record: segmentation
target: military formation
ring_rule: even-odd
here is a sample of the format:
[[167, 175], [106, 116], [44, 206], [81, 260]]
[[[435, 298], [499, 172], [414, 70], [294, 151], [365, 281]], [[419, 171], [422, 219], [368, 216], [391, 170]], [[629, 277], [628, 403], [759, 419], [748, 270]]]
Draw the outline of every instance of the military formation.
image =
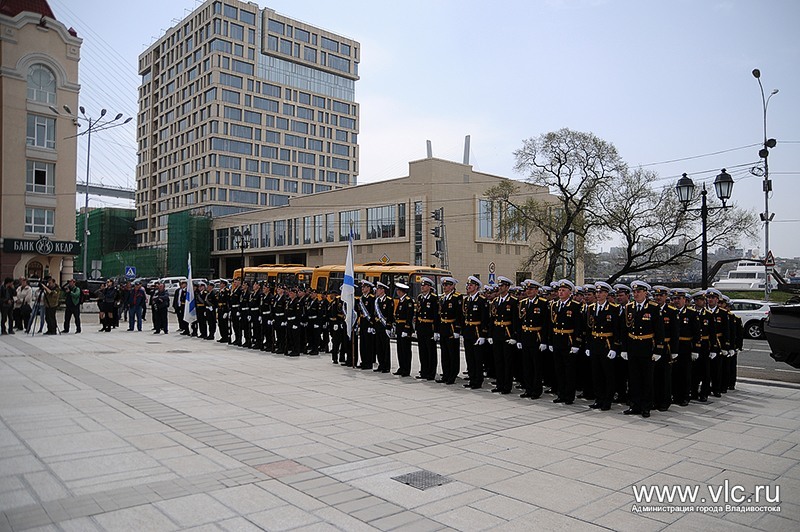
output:
[[[686, 406], [692, 401], [704, 402], [735, 388], [737, 355], [743, 344], [743, 322], [727, 309], [728, 298], [715, 289], [690, 291], [650, 285], [642, 281], [613, 285], [603, 282], [578, 287], [566, 278], [545, 286], [529, 278], [518, 287], [501, 275], [494, 286], [483, 285], [477, 277], [469, 276], [463, 294], [456, 290], [459, 281], [451, 277], [441, 278], [442, 293], [436, 293], [433, 279], [421, 277], [419, 294], [413, 299], [406, 284], [362, 281], [352, 310], [354, 323], [351, 337], [346, 331], [346, 307], [336, 290], [320, 294], [305, 286], [275, 286], [234, 280], [230, 287], [224, 280], [217, 291], [201, 284], [195, 292], [197, 321], [190, 325], [182, 320], [184, 299], [179, 292], [174, 303], [182, 334], [214, 340], [219, 329], [218, 342], [291, 356], [331, 353], [331, 363], [388, 374], [392, 368], [390, 340], [397, 340], [397, 377], [411, 377], [413, 337], [416, 341], [420, 379], [450, 385], [463, 378], [465, 388], [482, 389], [486, 378], [492, 382], [491, 392], [506, 395], [520, 389], [520, 398], [538, 400], [546, 393], [554, 395], [553, 402], [571, 405], [578, 399], [588, 400], [590, 408], [608, 412], [617, 403], [626, 415], [650, 416], [653, 410], [666, 411], [673, 405]], [[461, 353], [462, 345], [467, 365], [462, 378]]]

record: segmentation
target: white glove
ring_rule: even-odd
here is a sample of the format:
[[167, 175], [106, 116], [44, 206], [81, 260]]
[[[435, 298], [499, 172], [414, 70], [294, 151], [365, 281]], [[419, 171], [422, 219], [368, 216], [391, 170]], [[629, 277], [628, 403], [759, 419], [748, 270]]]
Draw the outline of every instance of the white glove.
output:
[[613, 360], [615, 359], [617, 355], [616, 351], [613, 350], [609, 350], [607, 357], [611, 360]]
[[297, 330], [298, 328], [298, 326], [297, 325], [293, 325], [292, 328], [293, 330]]
[[247, 321], [249, 322], [252, 321], [252, 316], [248, 315], [247, 317]]
[[493, 339], [491, 338], [487, 338], [487, 341], [489, 345], [492, 345], [493, 343]]
[[375, 329], [371, 327], [370, 326], [367, 330], [367, 333], [371, 334], [375, 334]]
[[314, 324], [313, 327], [315, 329], [319, 329], [319, 325], [318, 324]]
[[454, 333], [453, 338], [456, 339], [460, 339], [460, 337], [461, 337], [459, 333]]
[[652, 354], [652, 360], [653, 362], [657, 362], [661, 359], [661, 355], [654, 354], [653, 356]]
[[547, 344], [542, 343], [542, 344], [539, 345], [539, 350], [543, 352], [547, 350], [548, 348]]
[[433, 336], [433, 340], [437, 342], [440, 340], [440, 334], [438, 333], [434, 333]]
[[401, 335], [402, 338], [404, 338], [408, 337], [408, 333], [406, 332], [402, 332]]
[[738, 355], [740, 351], [739, 349], [735, 349], [734, 351], [734, 355]]
[[735, 350], [732, 349], [728, 351], [728, 356], [731, 357], [735, 355]]
[[476, 341], [474, 345], [479, 346], [484, 344], [486, 340], [484, 338], [480, 338], [480, 336]]
[[333, 330], [336, 331], [338, 331], [338, 326], [339, 328], [338, 324], [334, 324], [333, 326]]
[[516, 343], [517, 343], [515, 339], [509, 338], [511, 339], [506, 340], [506, 343], [510, 345], [516, 345]]
[[551, 353], [552, 352], [554, 351], [554, 347], [552, 345], [548, 345], [548, 349]]
[[592, 356], [591, 355], [591, 353], [589, 349], [586, 349], [585, 351], [585, 355], [588, 357]]
[[672, 353], [671, 355], [671, 359], [673, 360], [677, 359], [678, 355], [678, 353]]
[[693, 352], [692, 354], [691, 352], [691, 357], [692, 361], [694, 361], [698, 360], [699, 356], [699, 353]]
[[522, 350], [522, 346], [523, 347], [521, 342], [517, 342], [516, 345], [519, 350]]
[[623, 352], [620, 353], [621, 358], [626, 361], [628, 360], [628, 353], [623, 351]]
[[571, 347], [570, 350], [570, 354], [575, 354], [579, 352], [579, 348], [577, 347]]
[[268, 320], [267, 323], [268, 325], [272, 326], [274, 324], [274, 320]]
[[715, 357], [716, 359], [717, 353], [715, 352], [711, 352], [709, 355], [709, 357], [712, 361]]

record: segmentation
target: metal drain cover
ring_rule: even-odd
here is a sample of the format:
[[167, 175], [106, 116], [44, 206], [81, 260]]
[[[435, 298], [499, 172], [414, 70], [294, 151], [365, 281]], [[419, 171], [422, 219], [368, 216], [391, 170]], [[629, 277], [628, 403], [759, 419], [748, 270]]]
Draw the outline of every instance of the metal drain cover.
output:
[[392, 477], [392, 479], [423, 491], [427, 489], [445, 484], [453, 481], [453, 479], [444, 476], [430, 471], [421, 470], [395, 477]]

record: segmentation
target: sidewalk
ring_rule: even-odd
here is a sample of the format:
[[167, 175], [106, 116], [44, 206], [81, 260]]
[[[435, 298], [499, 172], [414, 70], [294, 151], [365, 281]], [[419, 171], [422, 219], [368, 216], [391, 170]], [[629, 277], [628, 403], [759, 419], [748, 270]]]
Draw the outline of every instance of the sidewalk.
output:
[[[96, 316], [86, 314], [82, 335], [0, 336], [0, 530], [412, 530], [766, 530], [797, 530], [800, 525], [800, 389], [741, 384], [720, 399], [654, 414], [650, 419], [623, 416], [618, 404], [609, 412], [592, 411], [583, 399], [570, 406], [552, 404], [548, 395], [536, 401], [478, 391], [333, 365], [328, 354], [290, 358], [181, 336], [127, 332], [125, 325], [111, 333], [97, 333]], [[632, 486], [700, 487], [697, 503], [637, 503]], [[780, 507], [780, 512], [736, 512], [756, 503], [752, 493], [761, 489], [759, 506]], [[432, 485], [423, 491], [392, 478], [421, 471], [414, 478]], [[640, 507], [683, 507], [681, 512], [650, 511]], [[724, 508], [720, 513], [699, 511], [709, 506]], [[732, 502], [742, 495], [750, 497], [751, 504]], [[720, 503], [711, 503], [720, 488]]]

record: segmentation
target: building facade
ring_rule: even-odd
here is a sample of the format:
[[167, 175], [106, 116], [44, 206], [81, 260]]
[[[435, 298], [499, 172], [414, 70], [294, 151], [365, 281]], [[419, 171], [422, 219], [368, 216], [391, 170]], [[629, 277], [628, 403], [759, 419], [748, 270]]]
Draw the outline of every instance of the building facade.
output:
[[359, 106], [354, 97], [361, 51], [356, 41], [238, 0], [207, 0], [139, 56], [140, 87], [137, 136], [138, 150], [136, 209], [136, 234], [139, 247], [164, 247], [168, 242], [168, 215], [187, 210], [215, 217], [259, 208], [287, 204], [290, 198], [347, 187], [357, 184], [359, 154], [358, 150]]
[[16, 277], [41, 277], [51, 275], [59, 280], [71, 277], [73, 272], [73, 256], [81, 252], [75, 237], [76, 148], [76, 123], [55, 111], [65, 106], [76, 111], [79, 90], [78, 65], [82, 41], [74, 30], [57, 21], [46, 1], [7, 0], [3, 2], [0, 11], [0, 129], [0, 236], [2, 240], [0, 275]]
[[[444, 228], [447, 266], [462, 283], [470, 275], [476, 275], [488, 283], [491, 273], [511, 277], [540, 276], [542, 272], [522, 272], [519, 267], [528, 254], [528, 249], [542, 238], [541, 234], [520, 229], [502, 230], [501, 225], [504, 209], [486, 198], [484, 192], [507, 178], [477, 172], [469, 165], [432, 158], [410, 162], [408, 176], [346, 189], [290, 199], [289, 205], [216, 218], [212, 223], [212, 266], [220, 275], [231, 277], [234, 269], [241, 266], [241, 247], [235, 233], [249, 231], [250, 239], [245, 245], [245, 265], [250, 266], [271, 263], [294, 263], [307, 265], [344, 264], [350, 230], [354, 235], [354, 262], [393, 261], [428, 266], [442, 266], [435, 228]], [[525, 190], [544, 203], [557, 201], [544, 187], [531, 186]], [[433, 211], [439, 211], [442, 221], [434, 219]]]

